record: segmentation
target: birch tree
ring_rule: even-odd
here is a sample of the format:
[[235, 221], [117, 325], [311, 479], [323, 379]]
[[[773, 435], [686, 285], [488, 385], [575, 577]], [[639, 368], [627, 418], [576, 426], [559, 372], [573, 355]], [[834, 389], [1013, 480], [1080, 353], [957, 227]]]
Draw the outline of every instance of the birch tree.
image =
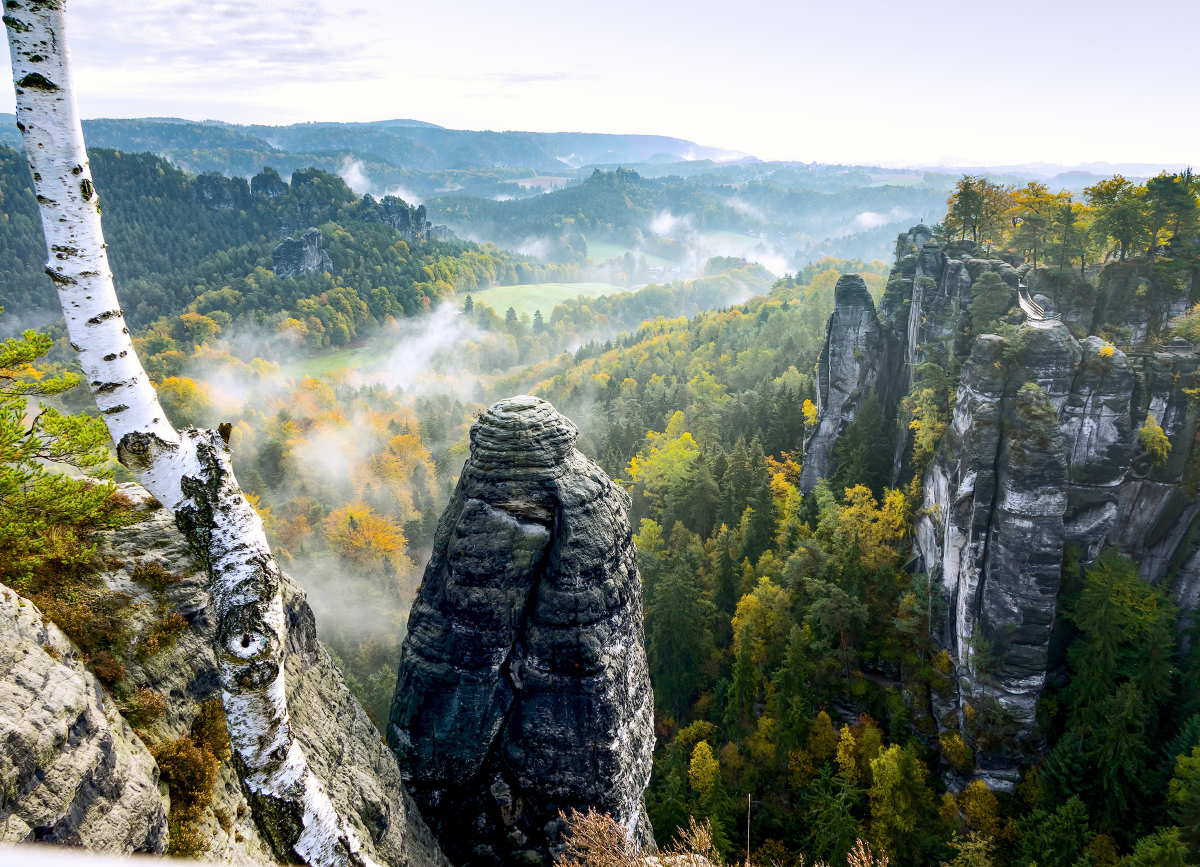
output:
[[290, 726], [284, 683], [286, 624], [281, 595], [281, 574], [264, 535], [261, 520], [236, 483], [226, 440], [216, 431], [172, 428], [157, 399], [155, 389], [138, 359], [116, 295], [102, 235], [100, 207], [90, 171], [72, 85], [63, 0], [6, 0], [3, 20], [7, 27], [16, 97], [16, 114], [35, 188], [48, 250], [47, 273], [55, 284], [64, 313], [69, 339], [123, 463], [140, 483], [175, 514], [177, 524], [206, 561], [217, 618], [215, 645], [235, 764], [260, 822], [280, 857], [313, 865], [372, 865], [349, 822], [339, 814], [321, 781], [315, 776]]

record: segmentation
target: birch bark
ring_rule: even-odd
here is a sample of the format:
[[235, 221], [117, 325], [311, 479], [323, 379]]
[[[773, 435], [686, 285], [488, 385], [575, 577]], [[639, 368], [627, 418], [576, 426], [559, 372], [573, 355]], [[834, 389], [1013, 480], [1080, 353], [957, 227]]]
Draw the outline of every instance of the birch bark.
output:
[[175, 513], [177, 524], [206, 559], [218, 622], [216, 644], [234, 759], [258, 820], [281, 858], [313, 865], [374, 865], [349, 822], [338, 812], [291, 731], [284, 684], [285, 621], [278, 568], [265, 537], [261, 520], [240, 490], [233, 473], [229, 448], [216, 431], [175, 430], [169, 423], [135, 351], [114, 289], [103, 238], [98, 200], [91, 176], [73, 91], [65, 25], [65, 0], [5, 0], [3, 18], [8, 34], [16, 96], [16, 113], [35, 187], [49, 258], [46, 271], [56, 285], [70, 340], [123, 463], [146, 489]]

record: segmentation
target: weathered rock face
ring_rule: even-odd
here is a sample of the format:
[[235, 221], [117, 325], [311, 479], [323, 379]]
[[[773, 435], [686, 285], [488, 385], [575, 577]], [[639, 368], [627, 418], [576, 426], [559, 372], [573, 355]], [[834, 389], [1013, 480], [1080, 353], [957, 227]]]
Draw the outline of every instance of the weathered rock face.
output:
[[363, 204], [367, 207], [362, 218], [364, 222], [383, 223], [399, 231], [406, 241], [439, 240], [452, 240], [457, 238], [456, 234], [448, 227], [444, 225], [434, 226], [427, 218], [427, 212], [424, 205], [419, 206], [414, 210], [401, 200], [392, 196], [386, 196], [378, 203], [369, 195], [364, 195]]
[[209, 210], [231, 210], [245, 205], [249, 197], [249, 188], [244, 178], [229, 178], [218, 172], [206, 172], [199, 175], [193, 180], [189, 191], [192, 201]]
[[161, 854], [167, 846], [167, 806], [158, 789], [159, 773], [154, 760], [95, 677], [84, 667], [70, 641], [30, 602], [0, 584], [0, 773], [3, 777], [3, 796], [0, 800], [0, 843], [46, 842], [112, 853], [147, 852]]
[[[8, 664], [0, 705], [11, 695], [24, 707], [39, 707], [37, 702], [18, 697], [15, 684], [29, 682], [62, 737], [47, 727], [40, 742], [28, 744], [6, 731], [0, 755], [32, 746], [38, 756], [55, 750], [53, 768], [65, 767], [67, 776], [47, 776], [40, 785], [22, 783], [32, 794], [2, 807], [12, 813], [4, 840], [21, 839], [17, 818], [36, 829], [51, 822], [24, 818], [35, 795], [48, 802], [50, 786], [71, 808], [60, 833], [43, 832], [40, 839], [97, 849], [162, 851], [167, 844], [165, 799], [158, 793], [158, 769], [142, 742], [152, 745], [187, 735], [203, 701], [221, 697], [217, 660], [212, 648], [216, 624], [207, 571], [176, 527], [174, 517], [135, 484], [122, 489], [140, 504], [145, 520], [124, 529], [99, 534], [99, 552], [109, 568], [98, 576], [108, 589], [131, 596], [128, 618], [131, 648], [136, 647], [166, 614], [180, 614], [188, 624], [170, 647], [141, 659], [131, 651], [124, 660], [128, 687], [150, 689], [165, 700], [163, 715], [135, 733], [128, 727], [98, 683], [76, 661], [68, 641], [51, 625], [25, 639], [26, 655], [8, 631], [0, 639], [0, 658], [15, 659], [27, 669], [34, 659], [45, 671], [37, 681], [10, 681], [16, 668]], [[314, 615], [301, 590], [285, 575], [283, 597], [289, 632], [285, 682], [292, 727], [313, 771], [321, 777], [339, 813], [350, 820], [368, 858], [391, 867], [450, 867], [403, 786], [395, 758], [345, 684], [327, 651], [317, 641]], [[294, 863], [290, 852], [277, 851], [271, 816], [253, 809], [230, 762], [220, 764], [211, 807], [200, 818], [199, 836], [208, 843], [202, 859], [226, 863]], [[131, 577], [138, 564], [159, 564], [176, 577], [159, 595]], [[37, 609], [6, 601], [0, 590], [0, 629], [10, 629], [9, 607], [28, 620]], [[95, 706], [81, 717], [65, 697], [74, 682]], [[0, 721], [32, 726], [35, 719], [0, 706]], [[44, 645], [56, 648], [57, 663], [40, 649]], [[10, 756], [11, 773], [22, 772]], [[61, 703], [66, 710], [52, 710], [51, 701]], [[112, 793], [113, 780], [125, 786]]]
[[873, 301], [862, 278], [854, 273], [841, 276], [835, 288], [835, 308], [828, 321], [823, 345], [817, 367], [817, 390], [819, 418], [805, 445], [805, 457], [801, 478], [801, 489], [807, 494], [819, 480], [832, 474], [832, 451], [836, 441], [856, 415], [862, 401], [871, 394], [879, 396], [888, 415], [889, 387], [893, 380], [890, 364], [895, 358], [894, 343], [879, 322]]
[[1132, 418], [1133, 374], [1126, 354], [1107, 346], [1100, 338], [1090, 336], [1082, 344], [1082, 356], [1075, 373], [1070, 394], [1059, 412], [1069, 477], [1067, 507], [1064, 517], [1067, 543], [1075, 547], [1082, 562], [1092, 561], [1099, 554], [1115, 525], [1121, 485], [1129, 469], [1134, 441]]
[[[959, 699], [978, 704], [985, 689], [1010, 717], [1012, 742], [999, 751], [979, 753], [980, 765], [991, 784], [1010, 788], [1022, 757], [1016, 742], [1033, 732], [1036, 703], [1044, 686], [1064, 548], [1071, 545], [1084, 563], [1112, 544], [1131, 555], [1150, 582], [1168, 581], [1183, 610], [1193, 609], [1198, 588], [1196, 549], [1200, 510], [1187, 476], [1195, 460], [1196, 406], [1183, 391], [1200, 362], [1190, 347], [1133, 359], [1094, 336], [1079, 344], [1061, 323], [1042, 322], [1027, 330], [1028, 343], [1016, 358], [1004, 359], [1004, 341], [993, 335], [980, 336], [963, 371], [952, 423], [925, 475], [925, 511], [917, 520], [917, 545], [922, 564], [950, 601], [950, 615], [941, 636], [958, 669]], [[1148, 403], [1159, 407], [1172, 440], [1172, 459], [1157, 469], [1140, 452], [1134, 428], [1145, 416]], [[943, 725], [961, 725], [952, 702], [941, 713]], [[990, 659], [973, 656], [980, 640], [990, 645]]]
[[522, 396], [495, 403], [471, 429], [471, 454], [437, 530], [433, 554], [411, 613], [387, 735], [404, 769], [406, 783], [448, 855], [456, 862], [546, 864], [561, 848], [560, 810], [596, 808], [611, 814], [642, 847], [654, 845], [643, 803], [654, 746], [652, 697], [644, 649], [641, 588], [624, 491], [574, 448], [578, 430], [546, 401]]
[[1195, 492], [1200, 480], [1200, 443], [1197, 431], [1200, 402], [1186, 392], [1200, 388], [1200, 356], [1182, 340], [1179, 344], [1149, 355], [1133, 358], [1134, 391], [1132, 417], [1138, 425], [1148, 412], [1158, 420], [1170, 442], [1171, 450], [1164, 465], [1155, 467], [1136, 444], [1120, 487], [1116, 519], [1109, 539], [1135, 559], [1144, 578], [1153, 583], [1165, 582], [1182, 609], [1188, 613], [1197, 609], [1196, 554], [1200, 549], [1200, 499]]
[[[1078, 342], [1067, 328], [1086, 329], [1095, 321], [1139, 338], [1183, 310], [1188, 286], [1158, 286], [1140, 263], [1091, 266], [1084, 277], [977, 257], [975, 245], [960, 241], [941, 249], [925, 226], [917, 226], [897, 238], [896, 260], [883, 295], [878, 335], [866, 322], [865, 305], [852, 295], [841, 298], [830, 320], [820, 366], [821, 425], [805, 446], [805, 491], [829, 469], [829, 455], [865, 381], [894, 403], [911, 390], [917, 365], [933, 361], [950, 377], [963, 364], [950, 424], [933, 460], [924, 468], [910, 466], [912, 446], [905, 413], [899, 413], [893, 485], [923, 473], [925, 508], [915, 522], [917, 565], [944, 594], [949, 615], [935, 631], [957, 667], [952, 691], [931, 696], [939, 726], [965, 728], [963, 702], [978, 711], [991, 701], [1007, 716], [1008, 741], [975, 749], [983, 776], [994, 786], [1012, 787], [1018, 764], [1033, 750], [1034, 712], [1045, 682], [1063, 555], [1069, 547], [1085, 565], [1111, 545], [1132, 557], [1147, 581], [1164, 585], [1179, 604], [1185, 626], [1200, 603], [1200, 439], [1199, 427], [1200, 354], [1182, 339], [1166, 349], [1125, 352], [1095, 336]], [[1017, 288], [1023, 285], [1043, 308], [1059, 312], [1062, 321], [1029, 322], [1020, 349], [995, 335], [975, 334], [970, 311], [975, 282], [986, 272], [995, 272], [1012, 291], [1013, 307], [1001, 320], [1017, 325], [1027, 318], [1017, 307]], [[1160, 422], [1172, 446], [1164, 466], [1152, 466], [1136, 435], [1149, 412]], [[888, 347], [903, 364], [877, 363], [869, 347]], [[844, 358], [861, 344], [853, 365]]]
[[383, 223], [399, 231], [406, 240], [413, 240], [414, 221], [412, 212], [407, 204], [394, 196], [385, 196], [377, 204], [371, 196], [367, 195], [363, 199], [363, 204], [369, 206], [363, 217], [364, 222]]
[[[1064, 544], [1068, 465], [1057, 409], [1066, 402], [1078, 349], [1061, 323], [1033, 329], [1019, 362], [1004, 357], [1005, 341], [991, 334], [979, 337], [964, 369], [951, 425], [925, 475], [925, 509], [917, 522], [917, 546], [932, 580], [940, 581], [951, 612], [941, 638], [957, 668], [960, 695], [975, 704], [983, 700], [983, 686], [1014, 723], [1014, 738], [1025, 736], [1034, 729], [1036, 703], [1044, 686], [1050, 633], [1054, 622]], [[1007, 780], [1009, 770], [1003, 756], [980, 756], [990, 767], [995, 782]]]
[[322, 248], [322, 235], [318, 228], [310, 228], [298, 239], [286, 239], [273, 249], [273, 269], [276, 276], [282, 278], [307, 274], [334, 273], [334, 268], [331, 258]]

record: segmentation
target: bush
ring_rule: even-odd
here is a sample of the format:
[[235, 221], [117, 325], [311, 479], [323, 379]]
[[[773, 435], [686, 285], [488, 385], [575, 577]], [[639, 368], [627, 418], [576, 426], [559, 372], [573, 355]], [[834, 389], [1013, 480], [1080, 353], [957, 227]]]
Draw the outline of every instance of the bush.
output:
[[1171, 445], [1164, 431], [1153, 414], [1149, 414], [1139, 432], [1139, 441], [1146, 453], [1150, 456], [1152, 463], [1156, 466], [1161, 466], [1165, 464], [1171, 450]]
[[220, 699], [212, 699], [202, 704], [188, 736], [151, 747], [150, 751], [158, 763], [162, 778], [170, 785], [169, 844], [167, 854], [179, 857], [195, 857], [206, 851], [207, 842], [199, 830], [199, 821], [205, 809], [211, 806], [213, 791], [220, 762], [229, 758], [229, 741], [225, 718]]
[[155, 592], [160, 593], [164, 592], [168, 586], [177, 583], [182, 579], [172, 574], [161, 564], [157, 562], [138, 562], [132, 571], [131, 576], [132, 580], [145, 585]]
[[165, 700], [163, 696], [146, 687], [140, 687], [125, 702], [121, 709], [124, 716], [135, 728], [143, 728], [161, 717], [165, 709]]
[[1186, 313], [1176, 324], [1173, 329], [1173, 335], [1195, 342], [1200, 341], [1200, 303], [1190, 308]]
[[939, 739], [943, 756], [949, 765], [956, 771], [960, 773], [968, 773], [974, 770], [974, 755], [970, 746], [965, 742], [960, 733], [956, 732], [941, 735]]
[[144, 661], [155, 654], [172, 646], [179, 634], [183, 632], [188, 626], [187, 620], [175, 610], [164, 615], [154, 626], [146, 637], [139, 643], [136, 653], [137, 658]]

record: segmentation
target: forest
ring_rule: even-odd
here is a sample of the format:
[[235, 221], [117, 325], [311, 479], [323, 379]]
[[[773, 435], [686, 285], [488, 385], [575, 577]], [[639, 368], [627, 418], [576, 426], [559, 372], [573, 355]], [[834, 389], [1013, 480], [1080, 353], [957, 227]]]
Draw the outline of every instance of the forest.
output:
[[[561, 192], [506, 203], [455, 195], [429, 202], [438, 219], [491, 224], [512, 242], [533, 231], [560, 240], [554, 263], [472, 241], [402, 241], [390, 227], [361, 220], [367, 203], [329, 170], [258, 171], [251, 180], [185, 172], [157, 156], [96, 148], [91, 153], [117, 287], [139, 351], [174, 425], [229, 423], [237, 475], [262, 517], [277, 556], [314, 597], [325, 639], [376, 725], [387, 716], [407, 610], [437, 523], [467, 452], [469, 426], [488, 401], [520, 392], [544, 396], [580, 427], [578, 447], [632, 494], [659, 739], [648, 801], [656, 835], [665, 846], [692, 816], [708, 820], [722, 857], [761, 865], [842, 864], [858, 838], [884, 849], [895, 865], [951, 864], [955, 867], [1169, 867], [1197, 863], [1200, 846], [1200, 632], [1127, 559], [1108, 553], [1087, 567], [1064, 560], [1059, 605], [1068, 624], [1052, 684], [1039, 706], [1039, 761], [1027, 767], [1015, 793], [948, 785], [975, 768], [972, 747], [958, 734], [937, 733], [928, 697], [952, 675], [947, 653], [930, 636], [942, 602], [913, 568], [912, 522], [921, 505], [921, 472], [950, 420], [959, 373], [951, 357], [923, 365], [901, 426], [869, 402], [835, 446], [833, 472], [806, 496], [799, 488], [805, 438], [817, 420], [815, 370], [840, 275], [859, 273], [882, 311], [898, 306], [905, 265], [826, 256], [778, 279], [740, 257], [709, 257], [700, 277], [564, 303], [528, 318], [490, 308], [483, 293], [450, 310], [444, 298], [490, 285], [580, 279], [587, 267], [587, 238], [636, 231], [663, 208], [689, 211], [702, 227], [740, 228], [743, 215], [678, 179], [600, 170]], [[82, 404], [42, 257], [35, 202], [21, 153], [1, 148], [0, 291], [10, 332], [37, 326], [4, 344], [0, 556], [4, 582], [32, 596], [104, 666], [120, 606], [81, 611], [79, 589], [94, 554], [90, 534], [135, 519], [105, 477], [125, 478], [108, 455], [100, 422], [67, 411]], [[1032, 281], [1087, 312], [1063, 321], [1122, 345], [1200, 339], [1200, 182], [1187, 171], [1135, 182], [1116, 175], [1076, 193], [973, 176], [958, 178], [931, 237], [1032, 267]], [[438, 322], [437, 384], [403, 387], [381, 368], [298, 376], [288, 362], [370, 341], [399, 342], [400, 328]], [[269, 268], [275, 243], [316, 225], [337, 272], [278, 279]], [[967, 334], [1010, 329], [1008, 295], [981, 280]], [[1187, 298], [1185, 316], [1154, 318], [1145, 338], [1132, 334], [1122, 308], [1170, 292]], [[782, 211], [818, 193], [750, 186], [739, 191]], [[999, 736], [1003, 721], [987, 706], [966, 722], [977, 745]], [[36, 550], [24, 541], [30, 513], [56, 547]], [[42, 461], [74, 464], [98, 481], [78, 480], [47, 471]], [[189, 148], [246, 145], [232, 133], [215, 131]], [[26, 400], [57, 402], [26, 432]], [[908, 432], [900, 477], [892, 471], [898, 429]], [[320, 148], [325, 132], [314, 128], [288, 146]], [[361, 130], [362, 145], [384, 149], [375, 132]], [[879, 207], [904, 201], [884, 186]]]

